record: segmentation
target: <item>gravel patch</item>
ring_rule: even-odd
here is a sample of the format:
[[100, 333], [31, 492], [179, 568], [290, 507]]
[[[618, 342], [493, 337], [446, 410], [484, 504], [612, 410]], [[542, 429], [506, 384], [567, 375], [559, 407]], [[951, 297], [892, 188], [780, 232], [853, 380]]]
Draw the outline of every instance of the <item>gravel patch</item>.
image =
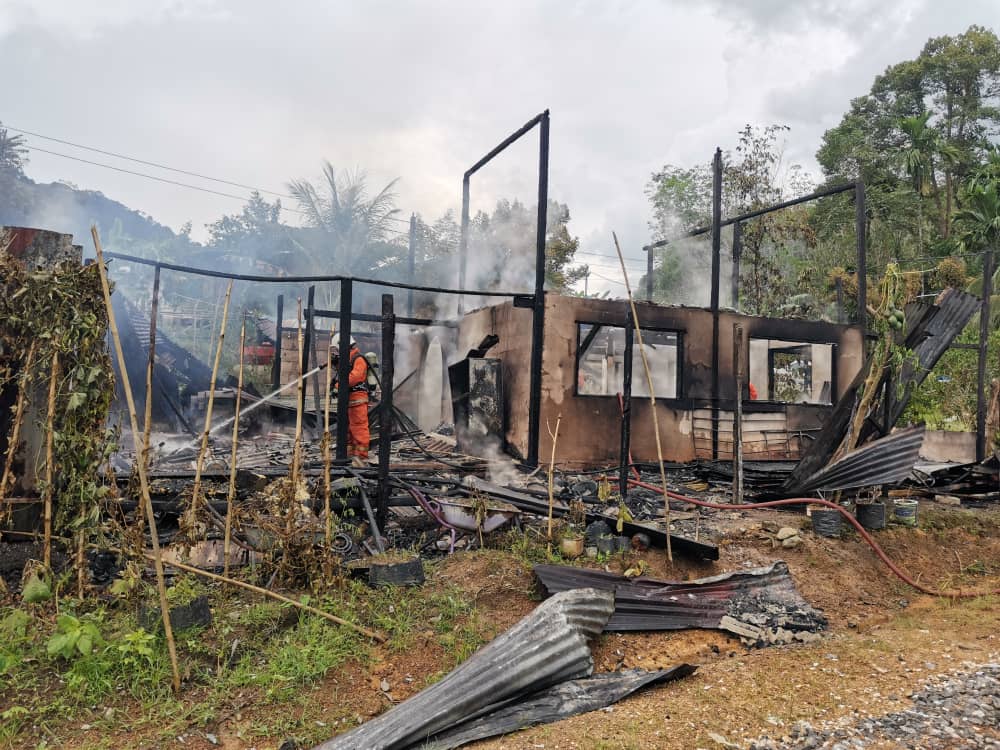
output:
[[813, 727], [807, 722], [798, 722], [789, 733], [779, 739], [763, 738], [750, 742], [747, 750], [858, 750], [864, 748], [903, 748], [915, 750], [990, 748], [1000, 750], [1000, 661], [976, 665], [967, 664], [963, 671], [934, 678], [909, 695], [913, 705], [909, 708], [879, 716], [865, 716], [857, 713]]

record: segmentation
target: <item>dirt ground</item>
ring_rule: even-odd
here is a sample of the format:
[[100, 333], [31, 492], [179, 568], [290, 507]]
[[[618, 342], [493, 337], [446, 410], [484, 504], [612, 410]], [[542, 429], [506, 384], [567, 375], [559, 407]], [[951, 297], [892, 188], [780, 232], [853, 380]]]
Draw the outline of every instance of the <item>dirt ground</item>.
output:
[[[796, 527], [808, 525], [801, 515], [759, 513], [733, 518], [720, 542], [721, 559], [713, 565], [697, 565], [678, 558], [671, 567], [660, 550], [643, 553], [652, 576], [683, 580], [785, 559], [804, 597], [828, 616], [831, 629], [817, 644], [748, 650], [736, 639], [714, 631], [602, 635], [593, 647], [597, 672], [636, 667], [652, 669], [688, 662], [700, 667], [694, 676], [641, 693], [610, 708], [473, 745], [479, 749], [575, 748], [620, 749], [637, 748], [718, 748], [720, 737], [739, 745], [765, 734], [779, 739], [798, 720], [818, 722], [859, 710], [877, 714], [907, 706], [907, 696], [927, 677], [959, 668], [963, 663], [996, 659], [1000, 649], [1000, 596], [954, 601], [923, 596], [897, 580], [857, 536], [831, 541], [803, 531], [804, 544], [796, 550], [774, 549], [760, 526], [765, 519]], [[259, 706], [250, 690], [242, 702], [235, 695], [232, 710], [199, 725], [166, 745], [149, 730], [112, 737], [88, 727], [72, 733], [65, 747], [169, 747], [273, 750], [291, 735], [318, 742], [382, 712], [445, 673], [455, 662], [429, 629], [401, 652], [380, 646], [369, 663], [349, 662], [306, 690], [291, 705]], [[1000, 588], [1000, 510], [950, 510], [926, 511], [922, 529], [893, 528], [877, 535], [886, 551], [924, 584], [985, 590]], [[494, 636], [531, 611], [537, 601], [529, 563], [508, 551], [457, 553], [436, 566], [425, 588], [458, 586], [475, 605], [475, 626], [484, 640]], [[275, 735], [275, 711], [280, 712], [288, 733]], [[628, 563], [615, 559], [610, 565], [613, 571]]]

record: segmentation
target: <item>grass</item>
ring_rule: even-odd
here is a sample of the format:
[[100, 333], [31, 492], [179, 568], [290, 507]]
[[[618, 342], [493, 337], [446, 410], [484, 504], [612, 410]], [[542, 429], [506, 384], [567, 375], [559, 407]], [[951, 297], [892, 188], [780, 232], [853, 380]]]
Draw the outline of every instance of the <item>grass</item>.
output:
[[[64, 658], [47, 654], [47, 642], [56, 632], [53, 603], [33, 609], [0, 608], [0, 742], [25, 741], [31, 737], [49, 735], [55, 746], [65, 739], [60, 735], [86, 722], [98, 731], [152, 733], [165, 740], [239, 712], [242, 700], [255, 707], [279, 704], [296, 709], [271, 712], [246, 731], [261, 737], [300, 731], [330, 734], [305, 696], [329, 674], [351, 662], [365, 663], [373, 656], [373, 645], [354, 631], [276, 602], [244, 599], [183, 576], [171, 588], [171, 603], [177, 605], [208, 594], [213, 613], [212, 626], [175, 632], [185, 689], [179, 698], [171, 693], [169, 660], [162, 632], [149, 633], [139, 628], [132, 607], [60, 602], [60, 611], [97, 623], [102, 642], [89, 653]], [[413, 589], [371, 589], [360, 582], [348, 580], [338, 589], [312, 599], [309, 604], [386, 633], [389, 653], [402, 653], [413, 646], [415, 637], [432, 633], [444, 656], [442, 675], [473, 653], [483, 643], [486, 626], [480, 623], [474, 607], [456, 586], [429, 586]], [[112, 719], [101, 713], [110, 706]]]

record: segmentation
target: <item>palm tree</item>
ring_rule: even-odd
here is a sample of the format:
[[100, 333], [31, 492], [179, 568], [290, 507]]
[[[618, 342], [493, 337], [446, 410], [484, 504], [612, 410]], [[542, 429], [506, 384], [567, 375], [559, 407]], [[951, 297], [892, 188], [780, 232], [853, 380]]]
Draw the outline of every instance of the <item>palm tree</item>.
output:
[[401, 213], [395, 205], [396, 194], [393, 190], [399, 178], [394, 179], [372, 197], [368, 196], [366, 175], [363, 171], [345, 172], [340, 176], [329, 162], [323, 161], [323, 181], [319, 188], [305, 180], [292, 180], [288, 186], [308, 226], [314, 230], [312, 241], [300, 244], [315, 269], [324, 271], [362, 276], [377, 275], [379, 269], [398, 253], [399, 247], [393, 244], [393, 236], [396, 231], [393, 221]]
[[923, 197], [932, 196], [939, 214], [939, 225], [942, 237], [947, 238], [949, 234], [949, 222], [952, 209], [952, 194], [950, 171], [946, 171], [947, 204], [943, 206], [938, 186], [936, 172], [936, 158], [951, 168], [960, 159], [960, 153], [957, 148], [942, 137], [938, 130], [928, 123], [932, 113], [928, 111], [920, 115], [902, 118], [899, 122], [900, 129], [908, 141], [902, 150], [903, 167], [910, 178], [912, 187], [917, 194]]
[[19, 174], [21, 173], [24, 165], [28, 161], [27, 157], [29, 150], [23, 136], [19, 134], [11, 135], [7, 129], [2, 127], [0, 122], [0, 170], [11, 170]]

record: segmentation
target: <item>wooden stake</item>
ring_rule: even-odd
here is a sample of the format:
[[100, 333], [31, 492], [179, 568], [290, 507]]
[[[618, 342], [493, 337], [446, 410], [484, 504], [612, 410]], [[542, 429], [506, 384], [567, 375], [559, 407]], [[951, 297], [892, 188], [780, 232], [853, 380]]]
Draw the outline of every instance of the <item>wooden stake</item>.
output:
[[[167, 600], [162, 558], [146, 469], [143, 461], [139, 460], [137, 464], [143, 503], [151, 537], [152, 557], [156, 574], [158, 594], [161, 612], [166, 613], [163, 619], [164, 629], [173, 675], [173, 686], [175, 693], [180, 690], [180, 676], [174, 639], [169, 616], [169, 604]], [[128, 373], [112, 305], [110, 288], [107, 277], [99, 235], [95, 225], [91, 230], [96, 252], [96, 257], [109, 324], [129, 413], [131, 427], [133, 436], [140, 435], [136, 409], [129, 380]]]
[[334, 336], [336, 327], [334, 323], [331, 328], [326, 367], [326, 385], [324, 415], [323, 449], [324, 453], [324, 508], [326, 516], [325, 531], [325, 540], [328, 551], [332, 544], [331, 489], [331, 455], [330, 414], [332, 379], [332, 358]]
[[25, 358], [21, 375], [12, 428], [5, 461], [3, 474], [0, 478], [0, 503], [6, 502], [6, 496], [8, 489], [8, 484], [11, 478], [14, 459], [17, 452], [26, 403], [30, 370], [33, 365], [37, 342], [32, 340]]
[[244, 375], [244, 353], [246, 329], [246, 317], [244, 313], [241, 329], [239, 352], [238, 382], [235, 402], [230, 467], [229, 488], [227, 496], [227, 509], [224, 534], [224, 575], [228, 578], [229, 572], [231, 533], [233, 506], [236, 493], [237, 459], [238, 439], [241, 398]]
[[554, 433], [549, 427], [547, 422], [546, 427], [552, 441], [552, 447], [548, 475], [548, 523], [547, 536], [550, 543], [552, 542], [553, 530], [554, 485], [554, 461], [561, 420], [561, 412], [557, 417]]
[[736, 395], [733, 434], [734, 484], [733, 489], [734, 503], [740, 505], [743, 501], [743, 486], [744, 482], [743, 465], [742, 426], [743, 417], [742, 400], [744, 380], [743, 355], [743, 326], [737, 323], [733, 325], [733, 369], [735, 377], [735, 387]]
[[81, 603], [84, 599], [85, 577], [85, 542], [84, 529], [82, 528], [78, 531], [77, 538], [77, 591], [78, 599]]
[[200, 449], [198, 454], [192, 492], [192, 497], [189, 520], [192, 529], [197, 520], [197, 511], [200, 504], [200, 493], [202, 481], [202, 473], [209, 442], [215, 390], [223, 345], [233, 282], [231, 279], [228, 284], [223, 307], [221, 327], [214, 359], [208, 400]]
[[347, 627], [359, 633], [380, 643], [384, 643], [387, 639], [383, 635], [352, 623], [336, 616], [263, 588], [234, 579], [227, 578], [180, 562], [170, 562], [171, 567], [175, 567], [181, 570], [205, 577], [212, 580], [246, 589], [287, 604], [321, 617], [342, 626]]
[[53, 352], [51, 368], [47, 407], [46, 428], [46, 483], [44, 496], [43, 559], [45, 567], [51, 571], [52, 506], [54, 473], [54, 444], [56, 396], [58, 387], [59, 369], [59, 356], [57, 350]]
[[658, 460], [664, 499], [666, 539], [666, 550], [668, 561], [672, 562], [672, 551], [670, 533], [670, 512], [668, 491], [656, 408], [655, 393], [638, 319], [637, 311], [629, 282], [624, 259], [617, 236], [613, 231], [613, 237], [622, 271], [632, 315], [633, 323], [648, 386]]

